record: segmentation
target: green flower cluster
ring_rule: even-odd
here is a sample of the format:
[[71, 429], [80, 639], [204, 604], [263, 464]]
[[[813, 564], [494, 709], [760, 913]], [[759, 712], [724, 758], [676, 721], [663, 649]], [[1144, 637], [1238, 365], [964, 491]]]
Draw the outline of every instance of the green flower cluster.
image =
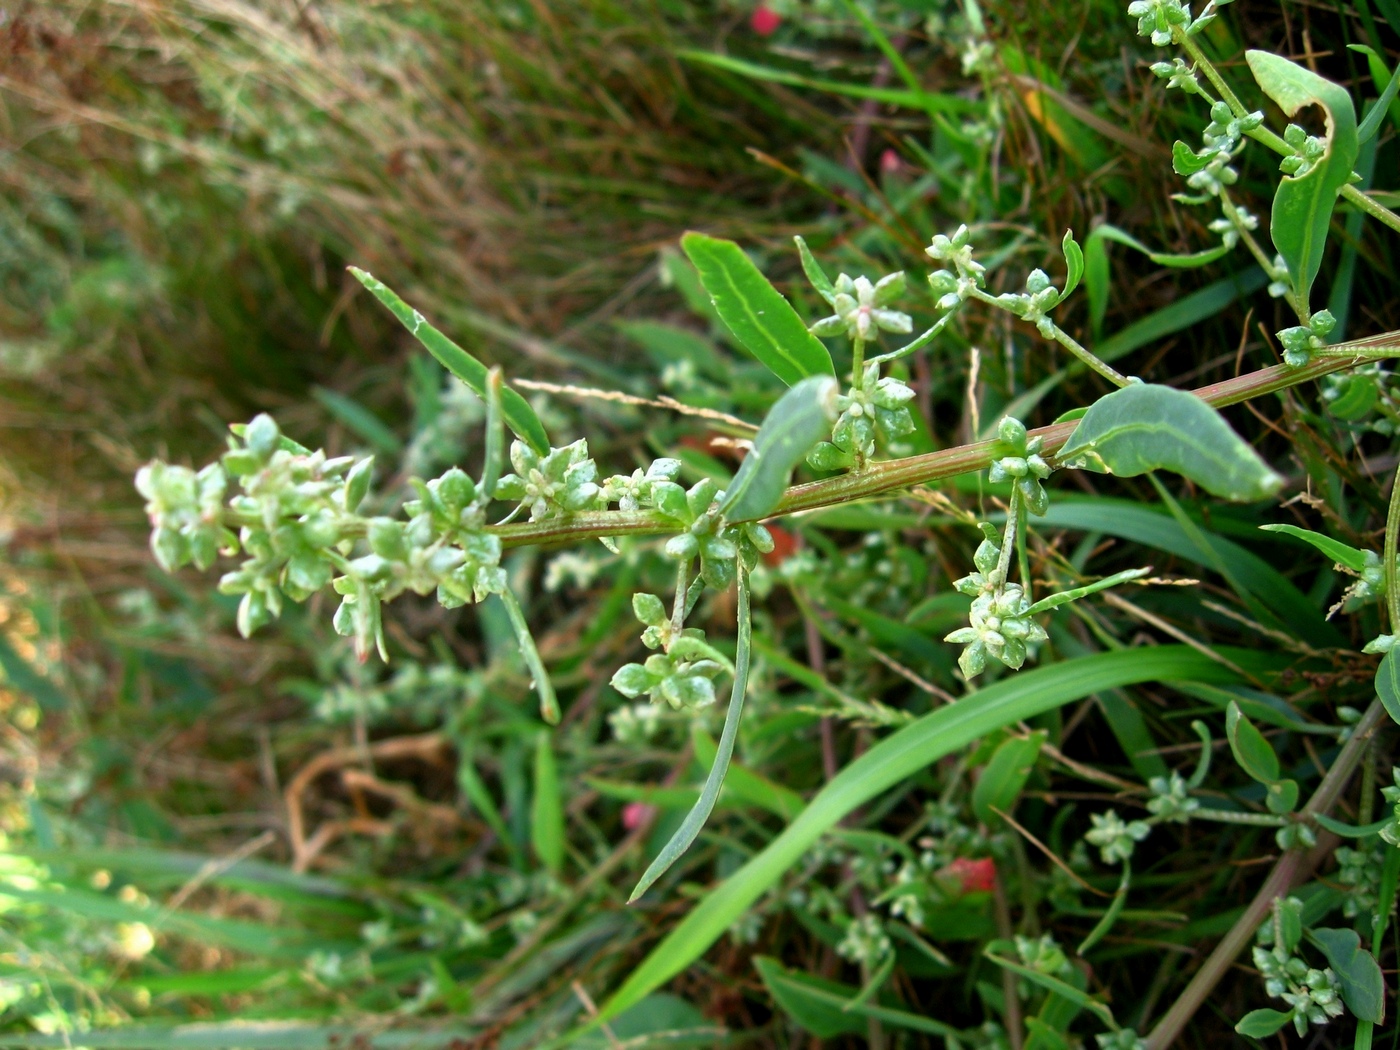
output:
[[1295, 153], [1282, 159], [1280, 169], [1286, 176], [1300, 177], [1305, 175], [1325, 156], [1327, 145], [1325, 140], [1308, 134], [1305, 129], [1298, 125], [1290, 123], [1285, 129], [1284, 138], [1287, 144], [1294, 149]]
[[833, 314], [814, 323], [809, 330], [818, 337], [833, 337], [844, 334], [853, 340], [870, 341], [879, 330], [905, 335], [912, 331], [912, 320], [909, 315], [887, 308], [904, 294], [907, 285], [903, 271], [885, 276], [873, 284], [864, 275], [853, 279], [843, 272], [833, 283], [831, 294], [818, 289], [834, 310]]
[[1306, 326], [1295, 326], [1281, 330], [1276, 334], [1284, 348], [1285, 363], [1296, 368], [1305, 366], [1311, 362], [1314, 352], [1323, 348], [1326, 344], [1326, 338], [1336, 326], [1336, 319], [1329, 311], [1324, 309], [1312, 314]]
[[1047, 312], [1051, 310], [1060, 302], [1061, 294], [1051, 283], [1048, 275], [1036, 268], [1027, 276], [1025, 293], [1003, 293], [997, 297], [997, 302], [1005, 309], [1035, 326], [1042, 336], [1048, 339], [1054, 338], [1056, 327]]
[[1173, 27], [1185, 32], [1191, 23], [1190, 8], [1177, 0], [1134, 0], [1127, 9], [1129, 15], [1138, 19], [1137, 31], [1140, 36], [1149, 37], [1154, 45], [1161, 47], [1171, 44]]
[[938, 234], [932, 238], [931, 246], [924, 251], [934, 260], [951, 263], [955, 273], [945, 269], [934, 271], [928, 278], [933, 294], [940, 296], [936, 306], [943, 311], [953, 309], [972, 296], [977, 288], [985, 283], [985, 267], [973, 259], [974, 248], [968, 228], [964, 223], [950, 236]]
[[1029, 647], [1038, 645], [1047, 639], [1046, 631], [1028, 615], [1031, 604], [1020, 585], [1005, 583], [999, 570], [1002, 547], [997, 544], [994, 532], [987, 525], [987, 535], [974, 554], [975, 572], [954, 582], [954, 586], [959, 592], [973, 597], [968, 626], [951, 632], [943, 640], [966, 646], [959, 658], [959, 667], [968, 679], [982, 673], [990, 656], [1013, 669], [1019, 669], [1025, 663]]
[[681, 531], [667, 542], [664, 548], [666, 555], [678, 561], [688, 561], [699, 555], [701, 580], [716, 590], [724, 590], [733, 582], [737, 568], [736, 557], [742, 557], [745, 566], [751, 568], [760, 556], [773, 550], [773, 539], [768, 530], [758, 523], [744, 523], [733, 526], [725, 526], [715, 506], [715, 501], [721, 493], [714, 480], [703, 479], [687, 490], [672, 481], [656, 481], [650, 487], [650, 501], [653, 508], [678, 526]]
[[586, 438], [559, 448], [553, 448], [543, 457], [522, 441], [513, 441], [509, 456], [516, 473], [503, 475], [497, 483], [495, 496], [501, 500], [517, 502], [529, 509], [531, 522], [604, 507], [602, 491], [597, 482], [597, 465], [588, 455]]
[[1323, 1025], [1344, 1013], [1338, 978], [1332, 968], [1316, 969], [1295, 954], [1302, 937], [1302, 902], [1296, 898], [1274, 900], [1272, 920], [1260, 927], [1252, 954], [1255, 965], [1265, 980], [1266, 991], [1270, 996], [1283, 999], [1289, 1006], [1287, 1013], [1299, 1037], [1306, 1033], [1309, 1023]]
[[839, 414], [833, 428], [831, 441], [818, 443], [806, 459], [814, 469], [825, 471], [845, 469], [869, 459], [875, 454], [877, 443], [887, 448], [899, 438], [914, 432], [916, 426], [906, 404], [914, 398], [914, 391], [901, 380], [891, 377], [879, 378], [879, 365], [873, 362], [865, 365], [860, 383], [836, 398], [836, 408]]
[[1178, 772], [1172, 771], [1169, 777], [1152, 777], [1147, 785], [1153, 794], [1146, 807], [1157, 821], [1165, 822], [1188, 823], [1193, 813], [1200, 808], [1199, 802], [1188, 795], [1188, 785]]
[[1102, 814], [1092, 814], [1090, 818], [1092, 826], [1084, 837], [1090, 844], [1098, 848], [1104, 863], [1128, 862], [1134, 853], [1136, 843], [1150, 835], [1151, 827], [1147, 822], [1138, 820], [1125, 822], [1115, 810]]
[[1007, 416], [999, 423], [997, 443], [993, 454], [997, 457], [989, 470], [989, 481], [994, 482], [1013, 481], [1025, 506], [1035, 515], [1043, 515], [1048, 508], [1049, 498], [1041, 482], [1051, 474], [1051, 469], [1039, 453], [1044, 443], [1041, 437], [1028, 438], [1028, 433], [1022, 422]]

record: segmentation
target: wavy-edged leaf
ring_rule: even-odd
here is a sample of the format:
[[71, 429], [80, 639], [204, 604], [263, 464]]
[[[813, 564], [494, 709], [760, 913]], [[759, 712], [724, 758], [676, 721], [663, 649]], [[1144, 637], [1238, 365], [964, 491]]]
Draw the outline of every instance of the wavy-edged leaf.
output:
[[693, 843], [713, 810], [720, 793], [733, 752], [744, 703], [751, 656], [752, 623], [748, 574], [741, 566], [738, 571], [738, 631], [733, 684], [729, 704], [715, 757], [699, 798], [680, 826], [646, 870], [629, 897], [628, 903], [634, 902], [662, 876]]
[[735, 242], [691, 231], [681, 238], [682, 249], [695, 267], [722, 320], [740, 343], [790, 387], [810, 376], [836, 374], [828, 350], [808, 329], [786, 298], [779, 293]]
[[[394, 292], [371, 274], [356, 267], [349, 267], [349, 272], [387, 308], [449, 372], [465, 383], [484, 400], [487, 396], [488, 368], [435, 327], [419, 312], [408, 305]], [[505, 385], [501, 392], [502, 413], [507, 424], [516, 435], [541, 454], [549, 452], [548, 435], [535, 412], [519, 393]]]
[[840, 387], [831, 376], [817, 375], [800, 380], [777, 401], [769, 412], [717, 509], [729, 521], [759, 520], [776, 506], [787, 486], [793, 469], [818, 442], [828, 437], [837, 416], [835, 404]]
[[[1147, 681], [1193, 680], [1222, 683], [1238, 680], [1231, 670], [1189, 647], [1173, 645], [1096, 654], [1060, 664], [1033, 669], [997, 682], [958, 702], [937, 709], [880, 741], [831, 780], [782, 833], [741, 868], [709, 892], [681, 922], [645, 958], [589, 1024], [601, 1023], [631, 1006], [693, 963], [824, 834], [852, 811], [931, 764], [988, 733], [1106, 690]], [[1260, 653], [1230, 650], [1230, 660], [1248, 669], [1273, 661]]]
[[1159, 468], [1182, 474], [1216, 496], [1234, 500], [1259, 500], [1278, 490], [1283, 481], [1231, 427], [1217, 411], [1193, 394], [1165, 386], [1135, 383], [1104, 396], [1092, 405], [1059, 453], [1060, 464], [1123, 477], [1137, 476]]
[[1355, 112], [1350, 95], [1344, 88], [1279, 55], [1259, 50], [1248, 50], [1245, 57], [1259, 86], [1290, 118], [1309, 104], [1323, 107], [1326, 121], [1326, 152], [1305, 174], [1293, 176], [1285, 175], [1280, 182], [1271, 208], [1270, 233], [1276, 249], [1288, 265], [1290, 283], [1299, 302], [1307, 305], [1310, 289], [1320, 268], [1334, 206], [1339, 192], [1348, 182], [1360, 148]]
[[1383, 1023], [1385, 1011], [1385, 984], [1381, 970], [1374, 956], [1360, 946], [1360, 938], [1354, 929], [1314, 928], [1308, 934], [1309, 939], [1324, 955], [1339, 978], [1343, 999], [1350, 1012], [1360, 1020], [1376, 1024]]
[[1359, 550], [1325, 535], [1288, 524], [1267, 524], [1258, 527], [1265, 531], [1285, 534], [1306, 542], [1336, 562], [1355, 572], [1361, 572], [1366, 566], [1365, 552]]

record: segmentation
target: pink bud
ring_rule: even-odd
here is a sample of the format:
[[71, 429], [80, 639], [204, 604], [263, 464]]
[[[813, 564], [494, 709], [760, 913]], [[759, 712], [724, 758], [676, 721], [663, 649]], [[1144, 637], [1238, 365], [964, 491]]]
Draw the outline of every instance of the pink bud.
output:
[[896, 151], [891, 148], [886, 148], [882, 153], [880, 159], [880, 170], [886, 174], [893, 174], [898, 172], [902, 165], [901, 159]]
[[632, 802], [624, 806], [622, 813], [622, 824], [628, 830], [634, 830], [654, 818], [657, 810], [654, 805], [638, 802]]
[[774, 33], [781, 23], [781, 16], [766, 5], [761, 3], [756, 7], [751, 16], [750, 25], [754, 32], [761, 36], [768, 36]]

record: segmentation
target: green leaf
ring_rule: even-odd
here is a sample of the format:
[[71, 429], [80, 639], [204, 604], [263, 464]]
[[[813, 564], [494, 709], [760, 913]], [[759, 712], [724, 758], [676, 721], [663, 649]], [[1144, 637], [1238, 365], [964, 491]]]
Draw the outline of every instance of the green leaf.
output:
[[[367, 272], [355, 267], [349, 267], [349, 272], [387, 308], [449, 372], [465, 383], [479, 396], [485, 399], [488, 373], [487, 368], [427, 321], [422, 314], [412, 308], [384, 284]], [[507, 386], [502, 389], [502, 409], [505, 420], [515, 434], [542, 455], [550, 451], [547, 433], [534, 411], [521, 395]]]
[[1079, 945], [1075, 952], [1081, 956], [1101, 940], [1110, 930], [1120, 916], [1125, 906], [1131, 883], [1131, 870], [1125, 861], [1119, 886], [1109, 906], [1100, 920]]
[[1394, 722], [1400, 723], [1400, 667], [1397, 667], [1393, 649], [1385, 654], [1377, 669], [1375, 680], [1377, 694], [1386, 711]]
[[1308, 933], [1309, 939], [1324, 955], [1339, 978], [1343, 998], [1349, 1011], [1360, 1020], [1376, 1024], [1383, 1023], [1385, 1010], [1385, 984], [1377, 959], [1361, 947], [1359, 935], [1353, 929], [1315, 928]]
[[1061, 294], [1060, 301], [1066, 300], [1077, 287], [1084, 273], [1084, 253], [1081, 247], [1075, 239], [1072, 230], [1067, 230], [1062, 242], [1062, 249], [1067, 263], [1067, 274], [1065, 286]]
[[769, 412], [718, 508], [720, 513], [729, 521], [759, 520], [776, 506], [788, 484], [792, 471], [817, 442], [829, 437], [837, 415], [835, 405], [839, 390], [838, 382], [830, 376], [816, 375], [799, 381], [779, 399]]
[[1036, 731], [1025, 737], [1011, 737], [1000, 744], [988, 762], [976, 784], [972, 796], [973, 809], [980, 821], [990, 826], [1000, 826], [1001, 820], [996, 811], [1010, 813], [1034, 766], [1047, 735], [1045, 731]]
[[698, 800], [680, 826], [646, 870], [629, 897], [628, 903], [634, 902], [654, 884], [694, 842], [713, 809], [720, 793], [733, 752], [744, 703], [751, 655], [752, 622], [748, 573], [741, 566], [738, 571], [738, 632], [733, 683], [729, 704], [715, 758]]
[[[736, 872], [704, 896], [692, 911], [655, 947], [601, 1009], [593, 1025], [616, 1015], [677, 975], [697, 959], [813, 845], [849, 813], [943, 757], [996, 730], [1106, 690], [1147, 681], [1191, 680], [1218, 683], [1236, 682], [1236, 674], [1209, 657], [1185, 646], [1162, 646], [1096, 654], [1060, 664], [1025, 671], [979, 690], [976, 694], [932, 712], [883, 739], [835, 776], [780, 835]], [[1229, 650], [1230, 659], [1248, 670], [1273, 661], [1258, 653]]]
[[786, 969], [776, 959], [756, 955], [754, 963], [765, 986], [777, 1004], [805, 1030], [819, 1038], [828, 1039], [844, 1034], [865, 1034], [869, 1018], [892, 1026], [944, 1037], [956, 1036], [957, 1029], [932, 1019], [900, 1010], [863, 1003], [851, 1004], [859, 992], [855, 988], [798, 971]]
[[1172, 154], [1172, 162], [1173, 170], [1179, 175], [1188, 176], [1205, 169], [1213, 160], [1214, 154], [1203, 157], [1184, 142], [1178, 140], [1173, 143]]
[[829, 303], [833, 303], [836, 295], [836, 289], [801, 236], [795, 236], [794, 240], [798, 248], [802, 267], [809, 281], [822, 297]]
[[1238, 703], [1231, 701], [1226, 709], [1226, 728], [1228, 741], [1237, 762], [1247, 775], [1268, 788], [1266, 800], [1269, 809], [1276, 813], [1290, 813], [1296, 806], [1299, 788], [1292, 779], [1280, 779], [1280, 768], [1277, 755], [1265, 737], [1242, 712]]
[[1364, 552], [1324, 535], [1287, 524], [1267, 524], [1259, 527], [1264, 531], [1280, 533], [1294, 537], [1311, 545], [1334, 561], [1355, 572], [1361, 572], [1366, 566], [1366, 557]]
[[1182, 474], [1216, 496], [1237, 500], [1260, 500], [1272, 494], [1283, 482], [1244, 440], [1239, 437], [1219, 413], [1194, 394], [1164, 386], [1135, 383], [1100, 398], [1090, 408], [1058, 454], [1059, 464], [1124, 477], [1136, 476], [1160, 468]]
[[810, 332], [787, 300], [775, 289], [736, 243], [690, 231], [681, 238], [682, 249], [693, 263], [721, 318], [740, 343], [790, 387], [808, 376], [836, 374], [826, 347]]
[[1304, 307], [1308, 303], [1310, 290], [1321, 265], [1333, 209], [1338, 194], [1348, 182], [1360, 148], [1354, 107], [1348, 91], [1282, 56], [1259, 50], [1246, 51], [1246, 59], [1258, 84], [1290, 118], [1306, 106], [1318, 105], [1324, 108], [1326, 120], [1326, 152], [1322, 158], [1302, 176], [1283, 176], [1274, 197], [1269, 230], [1275, 246], [1287, 264], [1295, 296]]
[[1009, 941], [991, 941], [982, 952], [986, 958], [1000, 966], [1094, 1014], [1114, 1032], [1119, 1028], [1108, 1006], [1085, 992], [1064, 981], [1035, 969], [999, 955], [998, 951], [1015, 950]]
[[1027, 615], [1033, 615], [1053, 609], [1059, 606], [1128, 581], [1141, 578], [1151, 571], [1150, 566], [1138, 569], [1126, 570], [1082, 586], [1050, 595], [1034, 603], [1027, 611]]
[[534, 793], [531, 810], [531, 843], [538, 858], [551, 874], [557, 876], [562, 869], [565, 839], [565, 828], [562, 798], [557, 766], [552, 747], [551, 736], [547, 731], [540, 731], [536, 737], [534, 769]]
[[1262, 1039], [1275, 1034], [1290, 1020], [1291, 1014], [1270, 1009], [1259, 1009], [1249, 1012], [1233, 1029], [1239, 1034], [1249, 1037]]
[[1356, 826], [1317, 812], [1313, 817], [1319, 825], [1341, 837], [1355, 839], [1365, 838], [1375, 834], [1390, 824], [1393, 818], [1387, 817], [1364, 826]]

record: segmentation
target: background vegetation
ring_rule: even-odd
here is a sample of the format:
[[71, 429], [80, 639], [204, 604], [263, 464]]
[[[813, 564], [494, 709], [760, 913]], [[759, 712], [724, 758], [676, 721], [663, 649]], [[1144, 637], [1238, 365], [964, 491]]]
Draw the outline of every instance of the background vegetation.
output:
[[[965, 618], [967, 601], [952, 592], [1000, 491], [969, 474], [899, 501], [780, 522], [778, 550], [759, 574], [758, 667], [736, 769], [716, 817], [665, 893], [626, 909], [625, 893], [693, 799], [718, 719], [640, 714], [606, 683], [637, 654], [630, 593], [664, 588], [669, 571], [648, 548], [516, 551], [507, 563], [565, 703], [564, 723], [545, 737], [504, 614], [401, 598], [387, 619], [393, 662], [357, 664], [320, 598], [246, 642], [208, 578], [155, 571], [132, 473], [153, 456], [202, 465], [224, 445], [225, 424], [266, 410], [307, 446], [375, 452], [386, 509], [409, 477], [479, 464], [480, 403], [442, 373], [343, 270], [366, 267], [511, 378], [664, 397], [758, 421], [781, 387], [721, 334], [674, 246], [686, 228], [740, 239], [809, 320], [826, 311], [802, 281], [790, 237], [802, 233], [833, 273], [909, 272], [919, 299], [929, 237], [967, 223], [980, 230], [1010, 291], [1037, 265], [1058, 274], [1062, 233], [1108, 221], [1164, 253], [1212, 246], [1211, 215], [1173, 200], [1172, 141], [1197, 142], [1206, 114], [1169, 102], [1120, 0], [1048, 4], [790, 0], [765, 6], [669, 0], [284, 4], [261, 0], [23, 0], [0, 9], [0, 436], [3, 902], [0, 909], [0, 1027], [8, 1044], [314, 1046], [348, 1030], [374, 1045], [534, 1046], [593, 1012], [709, 886], [763, 847], [814, 791], [890, 729], [965, 691], [944, 636]], [[1005, 732], [952, 755], [846, 819], [700, 961], [610, 1027], [573, 1045], [938, 1046], [936, 1030], [815, 1007], [813, 986], [784, 986], [784, 967], [857, 990], [873, 976], [849, 938], [888, 912], [904, 857], [926, 857], [929, 918], [891, 948], [898, 968], [871, 1002], [957, 1028], [961, 1045], [1012, 1046], [1001, 1026], [1055, 997], [1004, 975], [981, 951], [995, 936], [1082, 942], [1118, 881], [1083, 849], [1090, 813], [1144, 804], [1141, 782], [1196, 762], [1195, 717], [1223, 726], [1222, 694], [1152, 685], [1105, 691], [1012, 731], [1048, 734], [1011, 825], [972, 805], [971, 789]], [[1059, 617], [1051, 646], [1064, 657], [1154, 641], [1279, 653], [1290, 666], [1252, 700], [1305, 795], [1337, 751], [1337, 710], [1370, 703], [1378, 610], [1323, 620], [1348, 582], [1322, 555], [1255, 526], [1283, 520], [1378, 550], [1395, 456], [1390, 395], [1363, 420], [1338, 418], [1318, 384], [1230, 412], [1230, 419], [1288, 479], [1288, 505], [1223, 506], [1178, 483], [1185, 525], [1150, 484], [1085, 481], [1034, 534], [1037, 579], [1153, 565], [1158, 576], [1202, 583], [1142, 590]], [[1147, 1030], [1249, 899], [1276, 852], [1271, 830], [1198, 825], [1157, 831], [1138, 857], [1137, 896], [1107, 938], [1073, 965], [1125, 1024]], [[1104, 316], [1077, 300], [1060, 323], [1144, 379], [1192, 388], [1274, 362], [1285, 311], [1243, 251], [1203, 269], [1173, 270], [1116, 246]], [[912, 367], [920, 451], [977, 439], [1011, 406], [1026, 423], [1046, 423], [1106, 390], [1002, 313], [974, 313]], [[1248, 46], [1278, 50], [1371, 99], [1379, 93], [1358, 42], [1400, 59], [1394, 0], [1237, 0], [1207, 42], [1232, 74]], [[533, 388], [552, 432], [586, 436], [597, 460], [623, 472], [680, 449], [689, 480], [733, 471], [735, 429], [661, 408]], [[1348, 336], [1400, 329], [1395, 236], [1340, 209], [1320, 284]], [[1360, 847], [1350, 876], [1329, 849], [1303, 895], [1312, 907], [1374, 913], [1377, 859]], [[1221, 1046], [1239, 1017], [1268, 1001], [1258, 976], [1240, 967], [1196, 1016], [1184, 1045]], [[1392, 731], [1340, 815], [1371, 814], [1376, 782], [1390, 783]], [[1243, 812], [1261, 804], [1224, 752], [1206, 789]], [[1251, 156], [1236, 196], [1267, 216], [1274, 164]], [[261, 1032], [174, 1028], [78, 1039], [88, 1028], [266, 1020]], [[1396, 190], [1398, 114], [1376, 143], [1375, 186]], [[1092, 1011], [1048, 1020], [1043, 1047], [1093, 1038]], [[733, 606], [721, 596], [700, 611], [718, 635], [733, 629]], [[1309, 1045], [1353, 1045], [1348, 1017]], [[1203, 558], [1190, 529], [1208, 532], [1224, 560]], [[1375, 1045], [1394, 1045], [1393, 1010]]]

